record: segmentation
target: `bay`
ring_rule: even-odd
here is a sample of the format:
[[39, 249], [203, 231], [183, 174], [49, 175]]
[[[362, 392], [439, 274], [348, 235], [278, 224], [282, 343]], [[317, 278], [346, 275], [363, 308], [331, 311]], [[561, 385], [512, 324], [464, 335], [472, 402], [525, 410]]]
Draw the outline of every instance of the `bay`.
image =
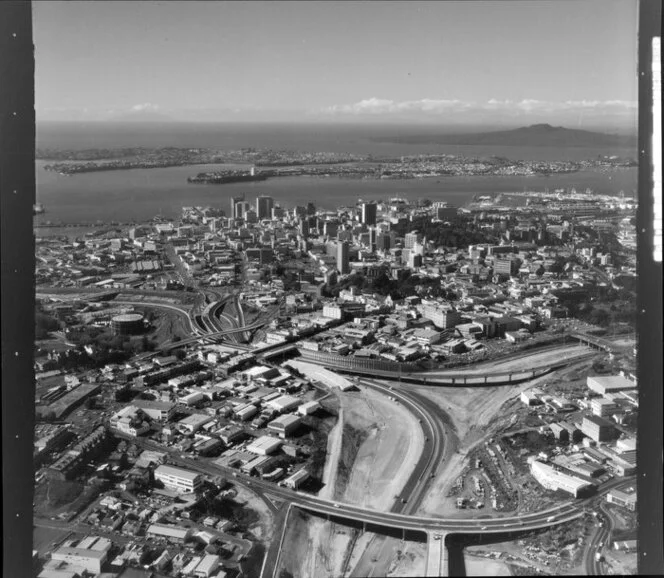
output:
[[477, 195], [526, 190], [539, 191], [573, 187], [580, 191], [590, 188], [597, 193], [616, 194], [622, 190], [629, 197], [636, 193], [637, 170], [632, 168], [605, 172], [589, 171], [545, 177], [483, 176], [450, 177], [398, 180], [354, 179], [335, 177], [278, 177], [259, 182], [216, 185], [188, 184], [186, 178], [199, 172], [217, 170], [221, 165], [203, 165], [145, 169], [120, 170], [64, 176], [43, 170], [44, 161], [36, 161], [37, 197], [47, 212], [35, 217], [36, 222], [89, 223], [100, 221], [138, 222], [148, 220], [159, 214], [168, 217], [178, 217], [183, 206], [211, 206], [229, 210], [231, 197], [243, 194], [250, 203], [260, 194], [271, 195], [277, 204], [287, 208], [313, 201], [317, 207], [328, 210], [355, 203], [359, 199], [386, 199], [397, 195], [411, 200], [422, 198], [444, 201], [461, 207]]

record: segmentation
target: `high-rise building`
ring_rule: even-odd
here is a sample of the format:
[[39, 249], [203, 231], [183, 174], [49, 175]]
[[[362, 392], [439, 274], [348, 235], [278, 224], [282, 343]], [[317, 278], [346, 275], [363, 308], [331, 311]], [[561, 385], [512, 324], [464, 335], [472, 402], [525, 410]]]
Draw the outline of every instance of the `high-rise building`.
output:
[[308, 216], [312, 216], [316, 214], [316, 208], [314, 203], [312, 202], [308, 202], [307, 205], [306, 209], [306, 213]]
[[245, 198], [243, 193], [242, 195], [240, 195], [235, 197], [231, 197], [230, 202], [231, 200], [231, 208], [230, 217], [233, 218], [238, 218], [236, 214], [236, 207], [238, 203], [243, 202], [244, 202]]
[[300, 221], [299, 226], [299, 230], [301, 235], [305, 238], [309, 235], [310, 230], [309, 223], [308, 219], [304, 218], [303, 217]]
[[331, 238], [336, 238], [338, 231], [338, 223], [334, 221], [325, 221], [323, 229], [324, 235], [325, 235]]
[[234, 212], [233, 217], [237, 219], [241, 219], [245, 218], [247, 212], [250, 211], [251, 207], [250, 203], [247, 201], [237, 199], [234, 205]]
[[257, 216], [259, 220], [270, 219], [272, 214], [272, 209], [274, 205], [273, 197], [262, 195], [256, 199], [256, 210]]
[[376, 226], [377, 206], [375, 203], [362, 203], [362, 213], [361, 220], [362, 218], [362, 223], [368, 226]]
[[391, 247], [391, 236], [386, 233], [382, 233], [376, 236], [376, 248], [381, 251], [388, 251]]
[[337, 268], [341, 274], [347, 274], [350, 272], [349, 261], [349, 245], [347, 241], [343, 241], [337, 244]]
[[513, 276], [517, 275], [519, 268], [520, 264], [519, 260], [515, 258], [505, 257], [496, 257], [494, 260], [494, 265], [493, 270], [494, 274], [498, 275], [502, 274], [503, 275]]
[[412, 232], [405, 234], [404, 245], [407, 250], [412, 248], [421, 241], [421, 235], [416, 231], [412, 231]]
[[370, 229], [369, 227], [369, 246], [372, 252], [376, 250], [377, 240], [377, 230], [375, 227], [371, 227]]

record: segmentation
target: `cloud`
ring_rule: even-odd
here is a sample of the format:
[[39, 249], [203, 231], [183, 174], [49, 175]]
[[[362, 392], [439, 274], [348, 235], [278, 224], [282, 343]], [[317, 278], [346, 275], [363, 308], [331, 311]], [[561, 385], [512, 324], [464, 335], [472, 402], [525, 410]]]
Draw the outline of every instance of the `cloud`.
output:
[[467, 104], [459, 100], [427, 99], [397, 102], [392, 100], [373, 97], [348, 105], [337, 105], [325, 108], [322, 112], [329, 115], [344, 114], [358, 115], [363, 114], [385, 114], [422, 112], [423, 113], [438, 113], [465, 108]]
[[373, 97], [352, 104], [336, 105], [318, 111], [327, 116], [362, 116], [366, 115], [377, 116], [421, 116], [425, 117], [438, 116], [460, 113], [476, 114], [491, 113], [500, 113], [506, 115], [541, 114], [552, 114], [557, 113], [603, 115], [609, 114], [616, 115], [634, 114], [637, 108], [637, 102], [618, 100], [582, 100], [550, 101], [534, 99], [523, 99], [519, 101], [491, 99], [483, 102], [462, 101], [457, 99], [425, 99], [405, 101], [398, 101]]
[[131, 107], [131, 111], [136, 112], [155, 112], [161, 109], [158, 105], [150, 103], [144, 103], [142, 104], [137, 104]]

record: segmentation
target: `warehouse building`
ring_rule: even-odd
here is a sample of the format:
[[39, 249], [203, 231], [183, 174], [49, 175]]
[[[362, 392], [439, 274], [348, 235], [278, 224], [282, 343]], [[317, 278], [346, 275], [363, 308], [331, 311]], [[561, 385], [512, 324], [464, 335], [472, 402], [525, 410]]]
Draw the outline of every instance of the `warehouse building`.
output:
[[261, 436], [247, 446], [246, 450], [254, 454], [265, 456], [276, 452], [281, 446], [283, 442], [281, 440], [268, 436]]
[[553, 491], [560, 490], [570, 493], [576, 498], [588, 494], [594, 489], [593, 485], [585, 481], [574, 476], [563, 473], [557, 470], [551, 465], [535, 460], [533, 460], [530, 467], [532, 476], [545, 488]]
[[599, 376], [587, 377], [587, 387], [593, 391], [602, 395], [604, 395], [608, 392], [613, 392], [634, 389], [638, 386], [634, 382], [621, 375], [615, 376]]
[[271, 431], [277, 433], [282, 439], [288, 436], [298, 428], [302, 422], [301, 418], [291, 415], [283, 415], [267, 424], [267, 428]]
[[268, 405], [280, 413], [283, 413], [296, 408], [300, 405], [301, 401], [297, 398], [292, 396], [285, 395], [268, 402]]
[[69, 570], [80, 569], [96, 575], [101, 573], [101, 567], [107, 558], [108, 550], [97, 550], [75, 547], [60, 547], [51, 554], [51, 560], [60, 562], [64, 562], [69, 565]]
[[174, 542], [181, 543], [186, 541], [190, 534], [190, 529], [163, 524], [151, 524], [146, 531], [146, 536], [157, 538], [164, 538]]
[[212, 416], [204, 414], [196, 414], [194, 413], [184, 418], [178, 422], [178, 428], [189, 433], [194, 433], [202, 428], [206, 424], [216, 419]]

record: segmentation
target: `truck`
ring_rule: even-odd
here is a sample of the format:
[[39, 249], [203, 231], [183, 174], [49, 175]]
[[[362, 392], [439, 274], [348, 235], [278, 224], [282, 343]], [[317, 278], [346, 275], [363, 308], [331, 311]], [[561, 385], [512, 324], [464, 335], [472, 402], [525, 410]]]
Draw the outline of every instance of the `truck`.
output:
[[594, 558], [596, 562], [600, 562], [602, 559], [602, 554], [600, 552], [596, 552]]

